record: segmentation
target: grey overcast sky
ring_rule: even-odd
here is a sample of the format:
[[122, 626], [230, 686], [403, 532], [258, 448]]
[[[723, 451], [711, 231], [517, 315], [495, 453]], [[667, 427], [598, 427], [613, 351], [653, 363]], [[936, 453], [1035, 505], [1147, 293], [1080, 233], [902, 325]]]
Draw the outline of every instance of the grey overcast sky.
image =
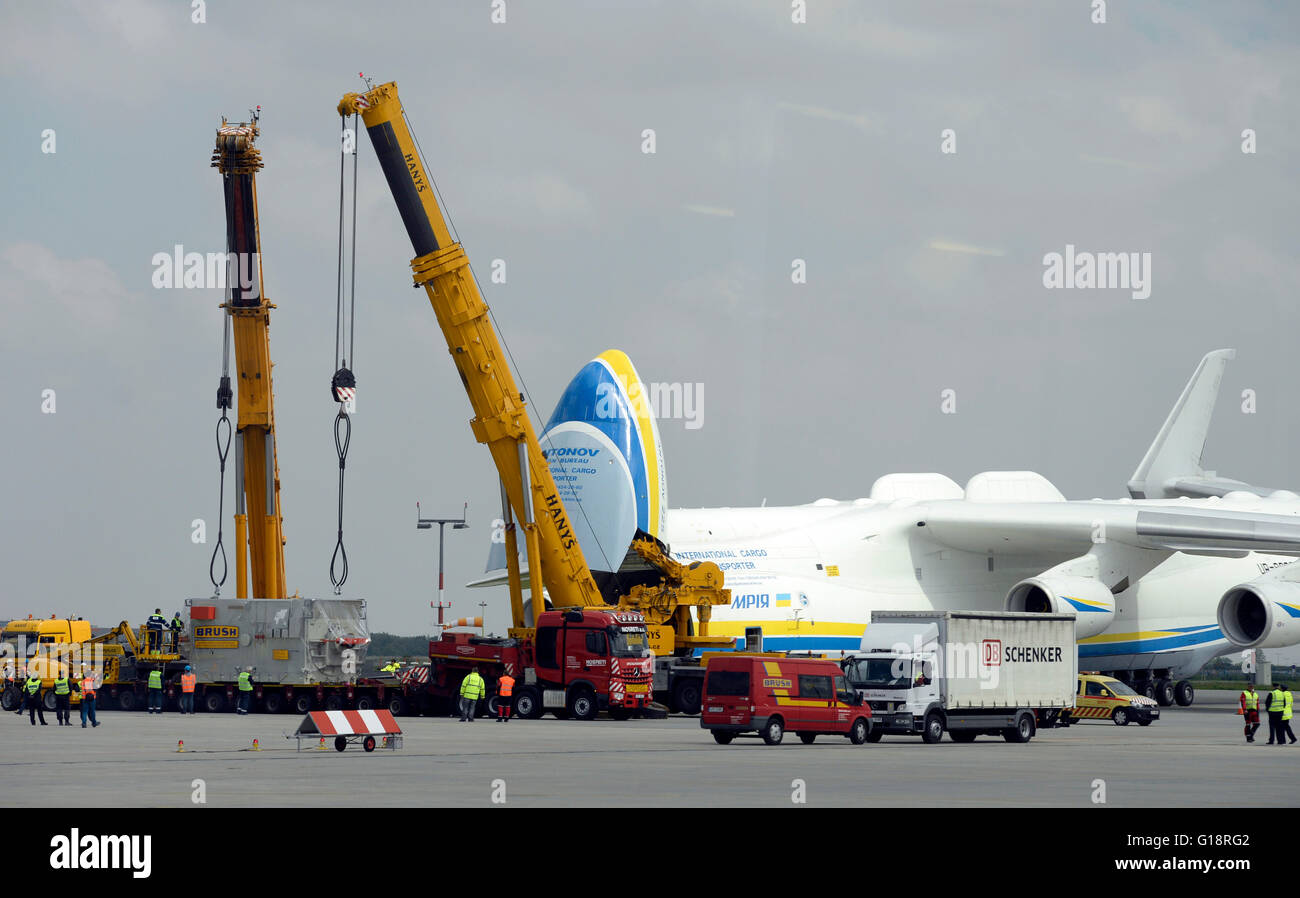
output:
[[[663, 421], [671, 506], [786, 504], [865, 495], [881, 473], [938, 470], [962, 483], [981, 470], [1036, 469], [1072, 498], [1117, 497], [1199, 358], [1211, 348], [1236, 347], [1205, 458], [1221, 474], [1295, 488], [1297, 424], [1297, 29], [1296, 3], [1110, 1], [1099, 25], [1089, 2], [807, 2], [807, 23], [792, 23], [790, 0], [595, 3], [505, 0], [506, 23], [492, 24], [492, 2], [206, 3], [206, 23], [193, 24], [190, 2], [8, 2], [0, 6], [0, 62], [10, 109], [0, 133], [4, 208], [0, 237], [3, 448], [0, 617], [78, 613], [105, 625], [212, 592], [207, 573], [217, 514], [214, 399], [221, 351], [220, 290], [152, 288], [155, 252], [225, 250], [221, 180], [208, 164], [216, 125], [262, 105], [260, 204], [266, 293], [273, 302], [272, 337], [289, 589], [328, 595], [337, 467], [331, 432], [339, 97], [366, 75], [396, 82], [467, 250], [481, 273], [503, 258], [508, 282], [483, 286], [542, 418], [580, 365], [608, 347], [625, 349], [647, 381], [703, 384], [703, 427]], [[424, 295], [410, 288], [410, 246], [366, 140], [361, 142], [356, 360], [360, 397], [348, 470], [346, 537], [352, 566], [346, 594], [369, 599], [372, 629], [428, 632], [437, 536], [415, 530], [415, 507], [450, 515], [469, 500], [472, 530], [447, 536], [452, 612], [505, 624], [505, 595], [460, 587], [482, 570], [499, 502], [493, 466], [468, 429], [469, 408]], [[1151, 253], [1151, 292], [1045, 289], [1043, 257], [1070, 244], [1082, 251]], [[191, 543], [193, 519], [207, 520], [209, 543]], [[791, 283], [792, 259], [806, 260], [807, 284]], [[940, 413], [943, 390], [956, 390], [956, 414]], [[1244, 389], [1257, 391], [1257, 413], [1241, 413]], [[943, 129], [955, 130], [956, 154], [940, 152]], [[41, 414], [45, 389], [56, 390], [56, 414]], [[1258, 152], [1242, 153], [1243, 129], [1254, 129]], [[641, 152], [646, 128], [656, 131], [657, 153]], [[41, 152], [45, 130], [55, 131], [55, 153]]]

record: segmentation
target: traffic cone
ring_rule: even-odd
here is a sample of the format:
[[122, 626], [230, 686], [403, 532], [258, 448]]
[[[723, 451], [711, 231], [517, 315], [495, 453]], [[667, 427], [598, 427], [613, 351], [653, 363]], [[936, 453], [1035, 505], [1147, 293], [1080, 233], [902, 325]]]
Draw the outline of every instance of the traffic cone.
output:
[[258, 740], [254, 737], [252, 744], [252, 751], [261, 751]]
[[318, 750], [323, 751], [327, 750], [327, 746], [326, 746], [324, 737], [322, 736], [319, 741]]
[[183, 740], [178, 740], [178, 745], [177, 752], [185, 752]]
[[1245, 714], [1244, 713], [1243, 709], [1239, 706], [1235, 713], [1239, 716], [1243, 716]]

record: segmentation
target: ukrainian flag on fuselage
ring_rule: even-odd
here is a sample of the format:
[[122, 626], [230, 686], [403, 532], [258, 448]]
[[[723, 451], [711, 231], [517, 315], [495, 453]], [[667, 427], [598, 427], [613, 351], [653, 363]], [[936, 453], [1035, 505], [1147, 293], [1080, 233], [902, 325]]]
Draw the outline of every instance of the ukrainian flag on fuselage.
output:
[[663, 540], [667, 507], [666, 480], [660, 437], [649, 394], [629, 358], [621, 351], [610, 349], [584, 366], [565, 388], [539, 440], [588, 564], [594, 571], [612, 571], [618, 568], [638, 528]]

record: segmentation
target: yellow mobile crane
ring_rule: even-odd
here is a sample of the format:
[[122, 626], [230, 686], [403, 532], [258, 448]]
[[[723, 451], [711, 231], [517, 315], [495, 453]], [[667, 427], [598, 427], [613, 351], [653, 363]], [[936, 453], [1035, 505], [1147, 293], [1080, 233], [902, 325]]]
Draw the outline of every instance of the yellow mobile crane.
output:
[[[229, 425], [226, 415], [234, 397], [228, 368], [230, 341], [233, 331], [238, 389], [235, 459], [237, 481], [235, 525], [236, 598], [249, 598], [250, 561], [252, 598], [286, 598], [283, 527], [280, 503], [269, 334], [269, 310], [275, 307], [263, 295], [256, 174], [264, 165], [255, 143], [259, 131], [256, 111], [249, 122], [231, 123], [224, 119], [218, 131], [210, 165], [220, 172], [224, 183], [229, 267], [227, 298], [221, 307], [227, 311], [224, 365], [217, 400], [225, 427], [226, 448], [229, 444]], [[221, 586], [213, 571], [214, 588]], [[224, 474], [225, 451], [220, 451]], [[219, 452], [222, 426], [218, 424]], [[219, 536], [217, 548], [224, 551]]]
[[[603, 597], [585, 560], [526, 409], [461, 244], [452, 237], [406, 120], [395, 83], [389, 82], [360, 93], [347, 93], [337, 106], [340, 116], [361, 115], [416, 254], [411, 264], [415, 285], [424, 286], [475, 414], [469, 425], [476, 439], [489, 447], [502, 482], [513, 625], [510, 636], [531, 639], [532, 631], [526, 627], [513, 517], [524, 532], [533, 608], [540, 613], [544, 586], [555, 608], [619, 606], [620, 610], [639, 610], [647, 620], [651, 647], [657, 656], [691, 654], [695, 649], [731, 647], [731, 640], [708, 637], [708, 625], [712, 606], [731, 602], [720, 568], [710, 562], [681, 565], [670, 558], [665, 546], [652, 539], [637, 539], [632, 546], [652, 575], [623, 595]], [[696, 609], [699, 633], [692, 633], [691, 607]]]

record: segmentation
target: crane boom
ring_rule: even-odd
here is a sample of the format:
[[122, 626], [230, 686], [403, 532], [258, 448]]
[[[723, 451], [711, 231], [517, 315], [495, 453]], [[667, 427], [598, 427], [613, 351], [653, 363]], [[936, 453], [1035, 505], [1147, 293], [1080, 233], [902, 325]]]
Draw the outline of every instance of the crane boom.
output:
[[347, 94], [338, 106], [341, 116], [360, 112], [417, 257], [411, 263], [415, 284], [424, 286], [475, 413], [470, 425], [476, 440], [487, 445], [495, 461], [509, 504], [525, 533], [537, 610], [543, 582], [557, 607], [605, 605], [581, 551], [516, 384], [461, 245], [452, 238], [404, 118], [395, 83], [387, 83], [362, 94]]
[[256, 119], [248, 123], [229, 123], [224, 119], [218, 130], [211, 165], [221, 173], [224, 186], [227, 235], [227, 298], [222, 307], [230, 315], [236, 363], [237, 424], [236, 469], [242, 469], [242, 482], [237, 486], [236, 525], [236, 597], [247, 598], [250, 566], [253, 598], [285, 598], [284, 543], [280, 503], [269, 334], [269, 310], [275, 307], [263, 296], [256, 174], [264, 165], [255, 144], [259, 131]]
[[[469, 422], [475, 438], [489, 447], [501, 479], [507, 522], [507, 556], [510, 573], [513, 633], [525, 630], [520, 585], [509, 511], [523, 528], [529, 565], [530, 589], [535, 612], [541, 612], [543, 584], [556, 608], [606, 606], [606, 602], [586, 562], [519, 391], [461, 244], [453, 239], [405, 118], [395, 82], [388, 82], [361, 93], [347, 93], [337, 106], [340, 116], [361, 115], [416, 255], [411, 264], [415, 285], [424, 286], [476, 416]], [[658, 541], [637, 539], [632, 547], [659, 578], [658, 584], [641, 584], [616, 600], [620, 608], [645, 613], [652, 649], [658, 654], [688, 653], [696, 648], [731, 647], [732, 641], [707, 636], [712, 606], [731, 602], [720, 569], [712, 562], [676, 563]], [[692, 634], [691, 607], [698, 609], [699, 635]]]

